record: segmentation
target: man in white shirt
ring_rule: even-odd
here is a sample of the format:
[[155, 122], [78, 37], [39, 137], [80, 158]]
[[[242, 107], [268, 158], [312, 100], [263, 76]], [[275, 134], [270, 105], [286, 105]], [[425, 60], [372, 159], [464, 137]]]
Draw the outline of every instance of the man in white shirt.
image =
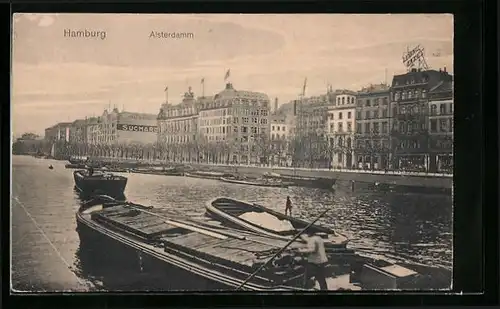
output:
[[327, 235], [323, 233], [319, 233], [309, 232], [305, 231], [307, 235], [301, 235], [301, 237], [307, 244], [307, 246], [299, 249], [299, 252], [307, 254], [306, 276], [306, 282], [308, 282], [311, 277], [315, 277], [316, 281], [318, 281], [321, 290], [328, 290], [325, 273], [325, 267], [328, 261], [325, 248], [324, 242], [322, 237], [326, 237]]

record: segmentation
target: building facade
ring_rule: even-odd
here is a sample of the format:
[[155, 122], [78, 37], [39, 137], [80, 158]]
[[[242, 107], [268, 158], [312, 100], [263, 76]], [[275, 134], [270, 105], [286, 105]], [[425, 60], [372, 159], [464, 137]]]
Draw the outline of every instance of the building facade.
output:
[[355, 113], [356, 109], [356, 93], [348, 90], [337, 90], [335, 93], [335, 98], [332, 103], [328, 108], [326, 129], [328, 140], [329, 157], [331, 158], [331, 167], [338, 168], [352, 168], [354, 161], [354, 142], [356, 123]]
[[270, 148], [271, 146], [270, 163], [272, 165], [284, 165], [288, 164], [289, 159], [289, 136], [288, 125], [286, 120], [286, 115], [282, 114], [273, 114], [270, 118]]
[[73, 122], [70, 128], [69, 135], [69, 141], [72, 143], [79, 144], [83, 144], [87, 143], [87, 120], [85, 119], [78, 119]]
[[389, 168], [392, 157], [391, 148], [391, 129], [392, 125], [391, 121], [390, 98], [390, 86], [383, 84], [371, 85], [360, 90], [357, 95], [356, 114], [356, 167], [364, 169], [384, 169]]
[[393, 152], [395, 156], [394, 165], [396, 169], [419, 171], [428, 171], [433, 168], [429, 155], [429, 92], [440, 84], [452, 81], [452, 76], [444, 70], [425, 70], [411, 69], [411, 71], [401, 75], [394, 75], [391, 88], [391, 109], [393, 110], [392, 135], [392, 142]]
[[158, 115], [158, 127], [157, 144], [161, 147], [165, 149], [165, 155], [166, 159], [175, 161], [179, 160], [184, 161], [191, 161], [193, 156], [199, 156], [198, 145], [199, 134], [198, 133], [198, 104], [190, 87], [187, 93], [185, 93], [182, 102], [176, 105], [172, 105], [167, 103], [163, 104]]
[[47, 141], [51, 142], [60, 141], [64, 141], [69, 142], [70, 140], [70, 131], [72, 124], [71, 122], [62, 122], [50, 127], [45, 129], [45, 133], [44, 138]]
[[89, 121], [87, 131], [88, 142], [92, 144], [103, 145], [118, 145], [141, 144], [152, 144], [157, 142], [157, 115], [153, 114], [126, 112], [124, 111], [120, 112], [116, 107], [112, 111], [105, 110], [101, 116], [94, 121]]
[[227, 83], [225, 89], [214, 96], [212, 101], [199, 102], [199, 131], [205, 145], [204, 157], [210, 162], [227, 162], [245, 164], [263, 163], [269, 157], [269, 127], [270, 105], [268, 96], [262, 93], [236, 90], [231, 83]]
[[330, 101], [327, 95], [322, 95], [294, 101], [294, 109], [295, 121], [293, 138], [291, 140], [291, 150], [293, 154], [292, 163], [295, 166], [310, 167], [327, 167], [330, 163], [326, 133], [327, 118], [329, 105]]
[[453, 117], [454, 113], [453, 84], [450, 80], [439, 84], [429, 92], [429, 122], [428, 126], [429, 130], [429, 172], [445, 172], [449, 173], [453, 171], [453, 142], [454, 132]]

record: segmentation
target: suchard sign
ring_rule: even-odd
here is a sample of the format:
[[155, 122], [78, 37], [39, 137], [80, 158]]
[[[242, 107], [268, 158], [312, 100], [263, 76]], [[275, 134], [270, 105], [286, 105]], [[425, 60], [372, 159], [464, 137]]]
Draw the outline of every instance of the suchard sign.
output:
[[124, 131], [144, 132], [150, 132], [157, 133], [158, 129], [157, 130], [157, 126], [137, 125], [117, 124], [117, 130]]

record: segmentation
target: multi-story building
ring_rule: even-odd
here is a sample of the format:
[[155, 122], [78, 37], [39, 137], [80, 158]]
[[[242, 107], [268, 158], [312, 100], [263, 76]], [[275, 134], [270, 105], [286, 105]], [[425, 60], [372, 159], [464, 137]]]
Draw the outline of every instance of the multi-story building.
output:
[[445, 70], [426, 70], [412, 69], [405, 74], [393, 76], [391, 91], [391, 107], [393, 112], [392, 133], [392, 142], [393, 152], [396, 157], [394, 168], [423, 171], [429, 170], [429, 133], [428, 129], [429, 121], [429, 100], [428, 95], [430, 91], [443, 82], [452, 82], [452, 76]]
[[61, 122], [49, 128], [46, 128], [45, 131], [44, 139], [51, 142], [63, 140], [64, 141], [69, 142], [70, 133], [70, 129], [72, 124], [71, 122]]
[[199, 104], [194, 97], [194, 93], [190, 89], [184, 95], [182, 102], [176, 105], [172, 105], [167, 103], [163, 104], [158, 115], [158, 134], [157, 139], [158, 145], [162, 145], [167, 151], [167, 159], [175, 160], [180, 159], [183, 161], [190, 161], [195, 152], [199, 137], [198, 130], [198, 108]]
[[99, 144], [99, 140], [98, 139], [101, 134], [100, 133], [100, 121], [98, 117], [91, 117], [86, 119], [86, 140], [87, 144], [91, 145], [95, 145]]
[[383, 84], [371, 85], [360, 90], [357, 95], [356, 114], [356, 168], [381, 169], [389, 168], [392, 156], [391, 151], [391, 114], [389, 102], [390, 102], [390, 86]]
[[453, 129], [454, 102], [453, 97], [453, 81], [443, 81], [429, 91], [429, 122], [428, 126], [429, 130], [429, 172], [452, 172], [453, 166], [453, 138], [454, 134]]
[[87, 120], [85, 119], [78, 119], [73, 122], [70, 128], [69, 133], [69, 140], [71, 143], [78, 144], [85, 144], [87, 141]]
[[328, 107], [326, 129], [328, 139], [329, 151], [328, 155], [331, 159], [330, 166], [337, 168], [351, 168], [354, 163], [354, 138], [356, 122], [355, 118], [356, 98], [356, 93], [348, 90], [337, 90], [335, 93], [335, 97], [331, 104]]
[[204, 155], [210, 162], [230, 162], [247, 164], [260, 163], [267, 160], [269, 149], [269, 124], [270, 106], [269, 97], [265, 94], [256, 92], [235, 90], [231, 83], [227, 83], [225, 89], [214, 96], [213, 100], [200, 102], [199, 109], [199, 131], [207, 145]]
[[101, 116], [97, 118], [97, 124], [92, 121], [87, 129], [87, 134], [89, 143], [93, 143], [101, 145], [136, 144], [154, 144], [157, 140], [157, 115], [153, 114], [126, 112], [124, 111], [120, 112], [116, 107], [111, 111], [105, 110]]
[[270, 118], [270, 148], [271, 146], [270, 163], [273, 165], [282, 165], [287, 163], [289, 159], [289, 151], [288, 126], [286, 119], [286, 115], [282, 114], [278, 114], [274, 113]]

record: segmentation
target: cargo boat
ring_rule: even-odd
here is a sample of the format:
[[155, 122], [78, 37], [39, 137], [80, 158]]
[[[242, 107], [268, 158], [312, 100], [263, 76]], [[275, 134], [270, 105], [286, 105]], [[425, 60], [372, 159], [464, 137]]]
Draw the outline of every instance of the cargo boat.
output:
[[[85, 264], [89, 259], [115, 277], [114, 281], [120, 285], [128, 287], [134, 279], [122, 271], [118, 277], [112, 268], [121, 265], [123, 271], [130, 271], [135, 268], [138, 277], [151, 279], [157, 290], [196, 290], [201, 291], [237, 289], [263, 291], [317, 290], [318, 284], [311, 281], [304, 281], [304, 263], [293, 253], [300, 244], [292, 242], [290, 251], [283, 251], [280, 256], [241, 287], [255, 269], [259, 267], [288, 243], [249, 232], [240, 231], [221, 226], [215, 227], [208, 221], [198, 221], [186, 218], [168, 218], [155, 213], [152, 208], [128, 202], [107, 201], [80, 208], [76, 215], [78, 232], [80, 239], [79, 255], [86, 251], [85, 257], [80, 260]], [[451, 272], [445, 269], [423, 265], [403, 263], [368, 254], [363, 255], [348, 252], [331, 256], [326, 268], [328, 290], [413, 290], [450, 289]], [[96, 267], [81, 265], [88, 270]]]
[[296, 186], [313, 188], [328, 189], [333, 189], [337, 179], [332, 178], [312, 177], [300, 176], [292, 175], [288, 175], [273, 173], [268, 173], [263, 176], [266, 178], [273, 179], [277, 179], [286, 182], [292, 183], [292, 186]]
[[[309, 223], [303, 220], [282, 214], [266, 207], [257, 204], [253, 204], [229, 198], [221, 197], [206, 202], [206, 212], [208, 216], [224, 223], [229, 226], [250, 231], [285, 241], [293, 238], [296, 234], [309, 225]], [[325, 248], [330, 252], [346, 250], [348, 238], [340, 234], [329, 228], [314, 224], [308, 229], [314, 232], [325, 233], [328, 237], [325, 241]], [[263, 214], [274, 219], [273, 221], [289, 222], [289, 228], [285, 229], [278, 229], [270, 223], [266, 225], [263, 219], [259, 221], [258, 215], [254, 218], [245, 216], [252, 214]]]
[[[97, 241], [106, 243], [106, 248], [113, 248], [102, 254], [112, 254], [116, 257], [115, 264], [125, 259], [138, 259], [136, 265], [141, 264], [141, 269], [148, 269], [151, 273], [164, 274], [163, 280], [170, 279], [168, 285], [171, 289], [204, 290], [235, 290], [257, 269], [285, 243], [256, 235], [247, 237], [242, 233], [230, 233], [228, 229], [216, 229], [204, 227], [189, 219], [177, 219], [164, 217], [157, 214], [149, 207], [126, 202], [104, 202], [90, 207], [81, 207], [76, 215], [78, 232], [83, 245], [88, 246]], [[283, 257], [255, 276], [243, 286], [241, 290], [302, 290], [304, 267], [284, 253]], [[167, 276], [174, 272], [176, 276]]]
[[185, 176], [195, 178], [207, 179], [220, 180], [221, 177], [230, 177], [233, 175], [232, 174], [216, 172], [204, 171], [192, 171], [188, 173], [184, 173]]
[[220, 180], [224, 182], [236, 184], [247, 185], [265, 187], [280, 187], [284, 188], [288, 187], [291, 183], [287, 182], [283, 182], [279, 180], [273, 181], [275, 180], [265, 179], [240, 179], [233, 177], [221, 177]]
[[75, 186], [82, 194], [90, 196], [96, 194], [105, 194], [114, 197], [119, 196], [123, 196], [127, 181], [126, 177], [103, 172], [96, 171], [91, 174], [86, 170], [78, 170], [73, 172], [75, 184]]
[[84, 163], [69, 163], [71, 164], [67, 164], [66, 163], [65, 168], [70, 169], [82, 169], [87, 167], [88, 166]]
[[157, 175], [170, 176], [184, 176], [184, 172], [180, 169], [175, 167], [168, 168], [162, 167], [149, 167], [143, 168], [139, 167], [131, 170], [132, 173], [147, 174]]

